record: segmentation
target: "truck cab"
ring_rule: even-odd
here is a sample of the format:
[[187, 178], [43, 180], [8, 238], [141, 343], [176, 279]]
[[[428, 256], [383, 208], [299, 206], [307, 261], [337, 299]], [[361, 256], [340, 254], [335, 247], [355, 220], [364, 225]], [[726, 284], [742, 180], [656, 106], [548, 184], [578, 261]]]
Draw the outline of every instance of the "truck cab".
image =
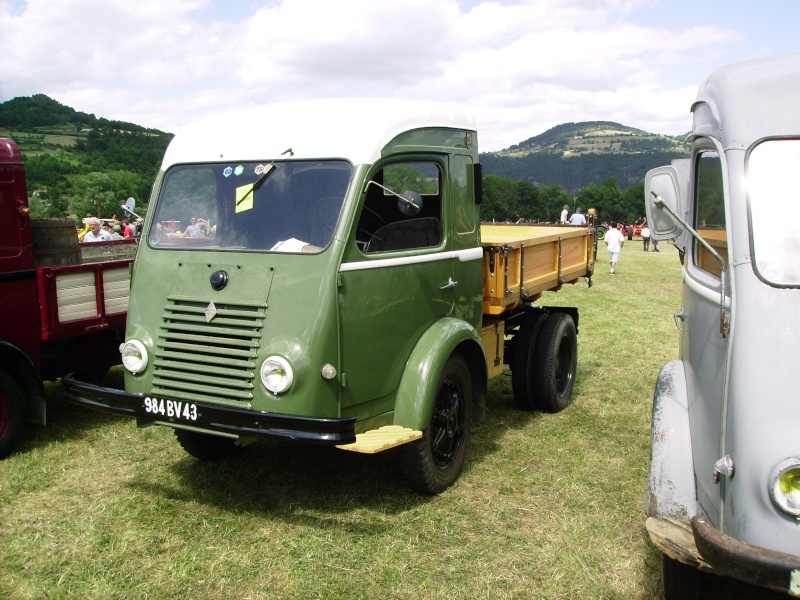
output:
[[679, 358], [665, 365], [658, 377], [653, 402], [651, 453], [645, 507], [650, 538], [663, 553], [664, 590], [666, 598], [702, 598], [702, 587], [712, 581], [699, 573], [708, 571], [800, 597], [800, 448], [798, 396], [791, 379], [800, 342], [800, 225], [795, 217], [797, 172], [800, 167], [800, 54], [730, 65], [714, 72], [701, 87], [692, 108], [691, 157], [648, 172], [645, 184], [648, 222], [656, 237], [674, 240], [683, 264], [682, 306], [674, 315], [680, 334]]

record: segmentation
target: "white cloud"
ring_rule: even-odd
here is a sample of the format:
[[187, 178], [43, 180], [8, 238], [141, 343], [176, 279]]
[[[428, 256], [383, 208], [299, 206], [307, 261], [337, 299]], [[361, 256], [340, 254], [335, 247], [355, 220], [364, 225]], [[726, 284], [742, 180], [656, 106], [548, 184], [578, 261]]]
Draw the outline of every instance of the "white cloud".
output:
[[742, 42], [742, 33], [703, 22], [693, 27], [643, 24], [635, 20], [640, 12], [660, 5], [656, 0], [507, 0], [477, 3], [454, 0], [265, 0], [240, 3], [220, 0], [143, 0], [30, 0], [22, 7], [0, 0], [0, 16], [5, 52], [1, 90], [2, 99], [43, 92], [78, 110], [172, 131], [191, 120], [214, 111], [287, 98], [364, 95], [424, 98], [459, 102], [471, 106], [481, 125], [481, 149], [494, 150], [512, 145], [565, 121], [612, 120], [651, 131], [680, 134], [689, 128], [688, 109], [700, 80], [688, 80], [681, 67], [698, 68], [717, 52], [722, 65], [725, 49]]

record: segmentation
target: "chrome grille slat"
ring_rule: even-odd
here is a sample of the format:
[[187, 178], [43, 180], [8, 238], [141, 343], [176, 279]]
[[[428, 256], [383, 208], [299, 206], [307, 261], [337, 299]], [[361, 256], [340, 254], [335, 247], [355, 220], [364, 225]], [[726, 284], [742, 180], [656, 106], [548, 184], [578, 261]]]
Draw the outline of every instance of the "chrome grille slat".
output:
[[253, 397], [257, 351], [259, 347], [267, 305], [215, 303], [212, 318], [207, 318], [209, 301], [180, 297], [170, 297], [162, 315], [162, 325], [155, 345], [154, 362], [153, 394], [161, 394], [175, 399], [204, 402], [248, 408]]

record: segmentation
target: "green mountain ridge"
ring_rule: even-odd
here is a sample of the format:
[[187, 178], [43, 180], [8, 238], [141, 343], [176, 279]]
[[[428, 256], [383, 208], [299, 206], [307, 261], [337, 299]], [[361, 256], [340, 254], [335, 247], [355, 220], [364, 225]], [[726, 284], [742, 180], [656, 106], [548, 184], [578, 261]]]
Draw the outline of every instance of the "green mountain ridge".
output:
[[[29, 190], [48, 190], [50, 198], [69, 197], [83, 192], [78, 186], [87, 184], [79, 177], [94, 173], [134, 173], [134, 183], [129, 186], [138, 201], [145, 202], [166, 148], [173, 135], [136, 124], [99, 118], [94, 115], [76, 111], [42, 94], [29, 97], [18, 97], [0, 104], [0, 136], [11, 137], [19, 144], [27, 163]], [[588, 186], [600, 186], [612, 179], [622, 191], [640, 184], [648, 170], [689, 154], [685, 136], [673, 137], [649, 133], [611, 121], [592, 121], [561, 124], [501, 151], [481, 154], [484, 176], [501, 177], [537, 187], [558, 186], [572, 198]]]

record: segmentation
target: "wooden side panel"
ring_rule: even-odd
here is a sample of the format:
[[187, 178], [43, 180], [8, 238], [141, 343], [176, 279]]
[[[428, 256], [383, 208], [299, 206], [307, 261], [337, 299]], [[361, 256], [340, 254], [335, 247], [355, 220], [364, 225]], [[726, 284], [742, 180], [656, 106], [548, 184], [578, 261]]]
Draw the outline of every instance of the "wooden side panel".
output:
[[494, 225], [482, 227], [484, 290], [483, 315], [495, 316], [515, 308], [523, 301], [536, 301], [544, 291], [558, 290], [563, 283], [573, 283], [581, 277], [592, 274], [594, 262], [594, 230], [583, 227], [568, 227]]

